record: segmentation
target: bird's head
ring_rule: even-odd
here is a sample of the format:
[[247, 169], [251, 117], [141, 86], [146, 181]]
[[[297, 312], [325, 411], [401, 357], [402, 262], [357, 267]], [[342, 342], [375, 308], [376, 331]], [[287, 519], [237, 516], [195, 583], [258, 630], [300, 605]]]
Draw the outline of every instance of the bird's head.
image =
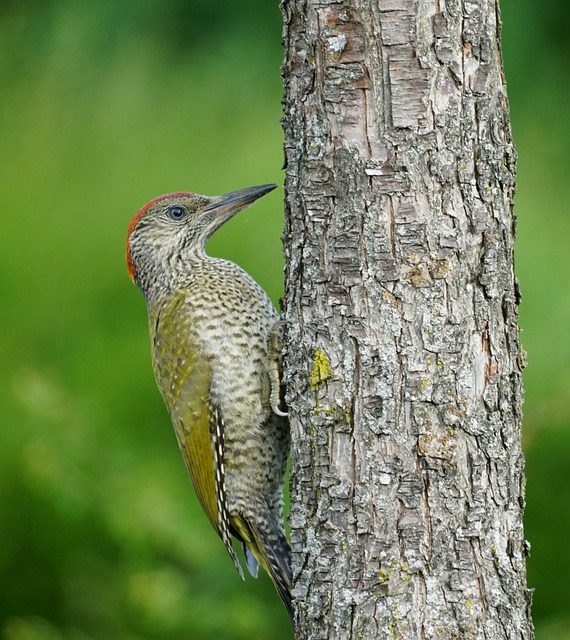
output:
[[235, 214], [275, 188], [275, 183], [247, 188], [228, 193], [222, 196], [210, 197], [187, 192], [179, 192], [167, 194], [154, 199], [141, 208], [132, 219], [127, 232], [126, 258], [129, 278], [144, 290], [154, 281], [168, 281], [182, 258], [204, 255], [206, 242], [214, 232]]

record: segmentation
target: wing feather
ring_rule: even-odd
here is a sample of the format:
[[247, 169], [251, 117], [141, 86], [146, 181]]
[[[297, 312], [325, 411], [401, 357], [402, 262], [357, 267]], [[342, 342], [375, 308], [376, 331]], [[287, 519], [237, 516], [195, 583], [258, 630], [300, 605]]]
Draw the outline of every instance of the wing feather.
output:
[[220, 411], [210, 400], [210, 389], [212, 377], [212, 370], [208, 360], [201, 356], [192, 338], [193, 334], [191, 316], [187, 311], [184, 295], [180, 295], [168, 305], [162, 308], [155, 322], [155, 331], [153, 343], [153, 363], [156, 380], [170, 415], [184, 460], [198, 498], [210, 522], [221, 538], [239, 573], [243, 579], [243, 572], [232, 544], [225, 486], [224, 453], [224, 422]]

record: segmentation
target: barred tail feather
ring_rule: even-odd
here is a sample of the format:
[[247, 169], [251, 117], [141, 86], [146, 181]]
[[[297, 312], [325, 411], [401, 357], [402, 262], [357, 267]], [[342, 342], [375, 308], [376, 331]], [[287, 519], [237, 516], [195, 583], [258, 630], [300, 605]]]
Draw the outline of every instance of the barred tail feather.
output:
[[246, 557], [253, 555], [256, 561], [266, 570], [286, 608], [293, 622], [293, 612], [291, 591], [292, 587], [291, 556], [290, 545], [283, 532], [269, 521], [255, 524], [242, 518], [234, 519], [232, 523], [233, 528], [248, 550]]
[[290, 545], [286, 538], [281, 535], [277, 545], [265, 547], [264, 550], [268, 565], [267, 570], [278, 593], [286, 607], [292, 622], [293, 622], [293, 612], [291, 591], [292, 587], [291, 556]]

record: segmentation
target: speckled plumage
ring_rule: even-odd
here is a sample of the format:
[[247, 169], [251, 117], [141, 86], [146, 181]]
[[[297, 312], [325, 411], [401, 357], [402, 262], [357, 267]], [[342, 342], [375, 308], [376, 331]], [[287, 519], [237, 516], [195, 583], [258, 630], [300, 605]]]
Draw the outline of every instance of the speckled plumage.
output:
[[266, 568], [291, 615], [291, 574], [289, 545], [284, 533], [282, 497], [289, 438], [287, 420], [274, 404], [279, 397], [278, 358], [275, 347], [278, 330], [278, 316], [268, 296], [246, 272], [230, 261], [205, 256], [205, 243], [212, 233], [234, 214], [274, 187], [265, 185], [213, 198], [187, 193], [172, 194], [155, 199], [139, 211], [130, 224], [127, 243], [127, 261], [131, 277], [143, 291], [147, 302], [154, 374], [174, 426], [180, 448], [199, 499], [210, 521], [224, 542], [239, 572], [243, 573], [231, 542], [231, 535], [243, 542], [248, 569], [255, 577], [258, 563]]

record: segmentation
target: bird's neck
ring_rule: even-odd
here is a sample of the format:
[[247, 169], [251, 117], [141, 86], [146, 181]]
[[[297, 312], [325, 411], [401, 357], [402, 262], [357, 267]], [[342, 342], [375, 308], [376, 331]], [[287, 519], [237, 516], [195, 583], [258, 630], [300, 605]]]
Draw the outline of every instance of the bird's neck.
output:
[[163, 260], [153, 264], [152, 268], [146, 269], [139, 279], [138, 284], [150, 307], [158, 304], [181, 288], [192, 283], [199, 274], [203, 274], [209, 270], [214, 269], [219, 260], [206, 255], [205, 250], [191, 250], [187, 248], [173, 255], [165, 256]]

